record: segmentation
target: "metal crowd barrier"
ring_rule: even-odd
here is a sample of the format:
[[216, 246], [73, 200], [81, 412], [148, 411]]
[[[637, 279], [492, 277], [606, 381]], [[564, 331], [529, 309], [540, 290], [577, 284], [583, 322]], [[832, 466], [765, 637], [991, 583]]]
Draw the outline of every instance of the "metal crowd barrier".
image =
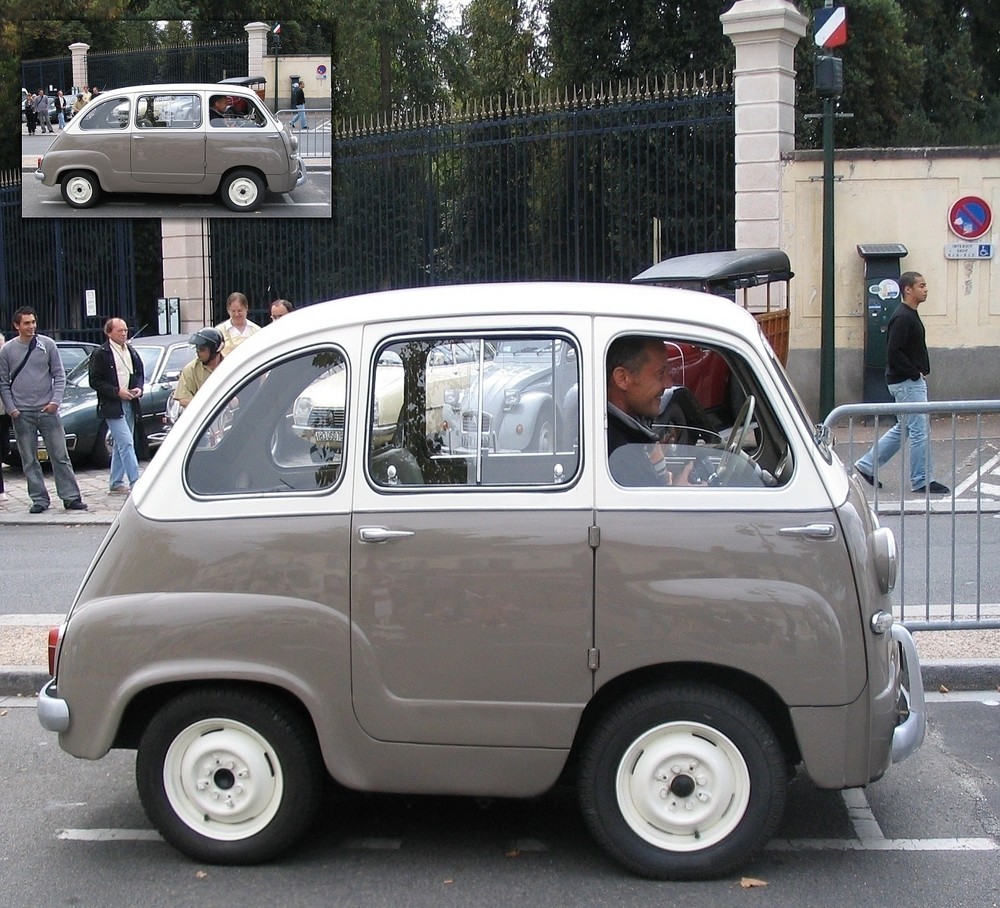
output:
[[[307, 129], [295, 129], [292, 134], [298, 137], [300, 156], [304, 158], [329, 157], [331, 153], [332, 129], [332, 116], [329, 108], [305, 108]], [[298, 111], [294, 109], [279, 109], [275, 114], [281, 122], [287, 126]]]
[[850, 470], [876, 439], [896, 422], [896, 414], [927, 413], [932, 423], [927, 451], [933, 467], [932, 478], [950, 487], [947, 495], [916, 494], [910, 490], [908, 443], [904, 440], [902, 451], [875, 473], [875, 487], [862, 483], [882, 524], [891, 527], [896, 537], [899, 560], [897, 584], [898, 616], [909, 630], [1000, 629], [1000, 449], [1000, 400], [984, 401], [931, 401], [927, 403], [852, 404], [835, 408], [822, 424], [836, 452]]

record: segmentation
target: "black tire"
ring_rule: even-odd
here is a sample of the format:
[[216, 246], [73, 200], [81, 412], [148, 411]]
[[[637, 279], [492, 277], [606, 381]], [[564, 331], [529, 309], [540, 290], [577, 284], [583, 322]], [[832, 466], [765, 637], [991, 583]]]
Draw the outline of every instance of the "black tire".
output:
[[312, 727], [306, 718], [277, 696], [225, 687], [189, 691], [170, 701], [155, 714], [141, 738], [136, 761], [137, 786], [146, 813], [167, 842], [196, 861], [220, 864], [251, 864], [271, 860], [293, 845], [310, 826], [323, 797], [325, 774]]
[[722, 688], [694, 683], [674, 683], [641, 690], [611, 708], [586, 743], [581, 757], [579, 787], [582, 812], [593, 836], [608, 853], [631, 871], [649, 878], [683, 880], [719, 878], [746, 864], [765, 846], [782, 818], [787, 792], [786, 759], [774, 732], [754, 708]]
[[70, 206], [77, 209], [84, 209], [92, 207], [101, 199], [102, 191], [98, 179], [94, 174], [86, 171], [72, 171], [63, 177], [60, 188], [63, 199]]
[[264, 201], [265, 187], [263, 180], [256, 172], [246, 169], [239, 169], [226, 175], [220, 188], [221, 197], [225, 205], [231, 210], [239, 212], [249, 212], [258, 210]]
[[99, 426], [96, 438], [90, 456], [90, 460], [93, 467], [100, 469], [106, 469], [110, 467], [112, 452], [112, 444], [106, 421], [102, 420]]

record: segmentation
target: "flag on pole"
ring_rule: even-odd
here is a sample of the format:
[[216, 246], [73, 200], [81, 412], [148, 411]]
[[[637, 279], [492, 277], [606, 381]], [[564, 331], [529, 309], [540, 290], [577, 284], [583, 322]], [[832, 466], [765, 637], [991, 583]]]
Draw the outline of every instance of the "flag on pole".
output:
[[273, 34], [276, 36], [280, 36], [281, 29], [281, 25], [280, 23], [275, 26], [273, 30]]
[[846, 7], [829, 7], [814, 10], [814, 38], [816, 45], [822, 48], [833, 48], [846, 44], [847, 38]]

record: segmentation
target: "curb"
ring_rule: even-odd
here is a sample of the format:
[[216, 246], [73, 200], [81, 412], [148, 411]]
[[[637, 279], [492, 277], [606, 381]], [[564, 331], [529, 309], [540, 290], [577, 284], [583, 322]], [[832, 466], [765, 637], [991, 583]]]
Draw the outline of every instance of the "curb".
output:
[[[944, 692], [942, 688], [952, 691], [990, 691], [1000, 689], [1000, 660], [963, 660], [959, 661], [930, 660], [921, 663], [924, 691]], [[47, 669], [13, 666], [0, 666], [0, 697], [11, 696], [34, 697], [50, 679]]]

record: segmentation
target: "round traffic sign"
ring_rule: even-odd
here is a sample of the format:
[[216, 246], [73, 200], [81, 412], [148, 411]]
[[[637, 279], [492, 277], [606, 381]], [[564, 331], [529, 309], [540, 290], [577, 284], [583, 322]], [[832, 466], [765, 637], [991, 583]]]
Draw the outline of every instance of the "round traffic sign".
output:
[[992, 222], [992, 213], [988, 204], [984, 199], [973, 196], [966, 196], [955, 202], [951, 207], [949, 213], [949, 227], [955, 235], [963, 239], [970, 240], [978, 239], [988, 233]]

